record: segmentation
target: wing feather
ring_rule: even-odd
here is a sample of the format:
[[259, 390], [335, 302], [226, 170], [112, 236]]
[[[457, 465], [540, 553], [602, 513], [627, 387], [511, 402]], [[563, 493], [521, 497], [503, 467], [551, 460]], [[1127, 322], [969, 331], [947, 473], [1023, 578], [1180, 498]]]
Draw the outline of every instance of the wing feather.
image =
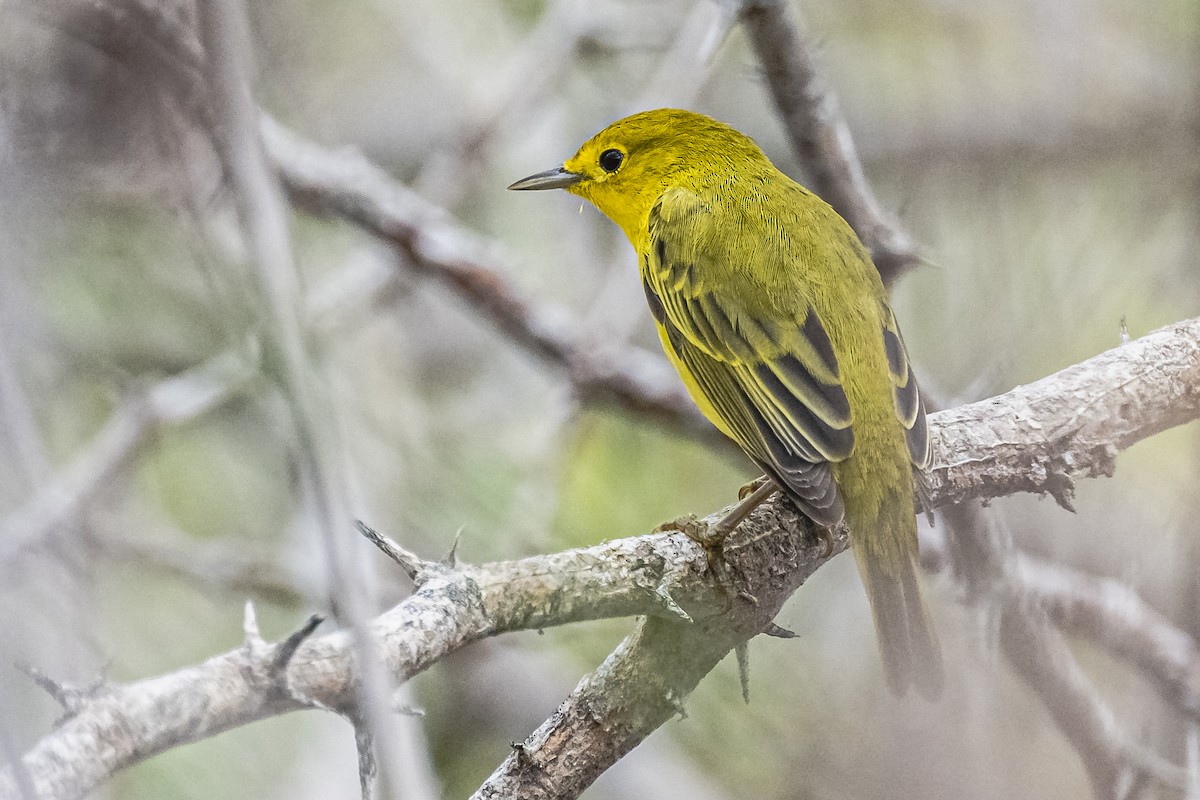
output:
[[651, 245], [643, 266], [644, 289], [655, 317], [665, 332], [664, 341], [745, 451], [790, 493], [816, 521], [834, 524], [844, 515], [843, 503], [833, 479], [830, 463], [849, 458], [854, 446], [850, 407], [841, 383], [839, 366], [831, 341], [816, 311], [801, 297], [791, 319], [775, 320], [771, 315], [755, 314], [731, 292], [723, 292], [696, 279], [698, 274], [713, 274], [702, 259], [721, 257], [682, 243], [690, 227], [689, 217], [703, 207], [691, 197], [689, 210], [674, 208], [664, 212], [661, 201], [650, 214]]
[[884, 305], [884, 327], [882, 332], [894, 394], [895, 406], [897, 417], [906, 430], [906, 440], [912, 464], [921, 470], [927, 469], [931, 460], [931, 448], [927, 424], [925, 407], [916, 378], [911, 369], [907, 352], [898, 325], [890, 308]]

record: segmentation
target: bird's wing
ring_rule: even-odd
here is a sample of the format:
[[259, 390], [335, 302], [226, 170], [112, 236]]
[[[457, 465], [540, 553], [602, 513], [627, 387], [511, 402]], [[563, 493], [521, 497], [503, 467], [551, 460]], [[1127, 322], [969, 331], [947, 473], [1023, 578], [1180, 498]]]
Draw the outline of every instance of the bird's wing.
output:
[[848, 458], [854, 447], [849, 405], [841, 383], [840, 367], [827, 333], [816, 311], [799, 297], [788, 317], [753, 312], [744, 300], [717, 282], [706, 282], [698, 276], [714, 272], [702, 259], [723, 257], [686, 245], [695, 238], [697, 209], [687, 211], [663, 206], [672, 200], [668, 194], [650, 214], [650, 251], [644, 257], [643, 281], [648, 300], [676, 362], [684, 368], [743, 449], [776, 479], [813, 519], [825, 525], [841, 521], [845, 509], [833, 479], [830, 463]]
[[886, 303], [883, 308], [884, 329], [883, 335], [891, 379], [894, 389], [895, 408], [898, 418], [906, 430], [906, 439], [912, 463], [919, 470], [927, 469], [931, 459], [931, 448], [924, 403], [914, 374], [911, 369], [907, 352], [893, 313]]

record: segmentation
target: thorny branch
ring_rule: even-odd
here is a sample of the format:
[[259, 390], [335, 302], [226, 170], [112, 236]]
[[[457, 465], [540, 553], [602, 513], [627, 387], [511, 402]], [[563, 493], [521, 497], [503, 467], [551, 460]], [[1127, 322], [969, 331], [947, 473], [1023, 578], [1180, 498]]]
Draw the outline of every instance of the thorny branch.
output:
[[[505, 631], [543, 628], [575, 621], [629, 615], [651, 615], [597, 673], [585, 680], [559, 715], [506, 764], [481, 792], [482, 797], [520, 777], [556, 775], [572, 786], [587, 782], [674, 713], [679, 699], [731, 646], [763, 630], [774, 611], [806, 576], [823, 563], [823, 546], [787, 502], [767, 503], [745, 526], [728, 556], [731, 566], [759, 603], [738, 602], [727, 612], [727, 599], [706, 571], [704, 553], [680, 534], [652, 534], [514, 562], [452, 568], [424, 561], [416, 572], [422, 582], [412, 596], [371, 623], [372, 637], [390, 673], [401, 683], [463, 644]], [[176, 673], [126, 685], [107, 686], [23, 757], [26, 772], [43, 793], [78, 798], [118, 770], [165, 749], [265, 717], [312, 706], [341, 710], [351, 707], [357, 681], [348, 634], [339, 632], [303, 641], [288, 664], [288, 695], [268, 694], [254, 678], [267, 662], [248, 661], [243, 647]], [[1034, 417], [1029, 411], [1054, 409], [1047, 399], [1073, 385], [1093, 385], [1098, 396], [1120, 397], [1119, 403], [1097, 405], [1088, 419], [1088, 437], [1072, 436], [1057, 442], [1067, 478], [1094, 474], [1087, 452], [1106, 436], [1118, 450], [1163, 429], [1165, 415], [1176, 423], [1200, 417], [1200, 318], [1166, 328], [1013, 392], [930, 417], [938, 441], [973, 441], [951, 464], [939, 459], [934, 470], [943, 478], [930, 489], [934, 504], [1025, 488], [1007, 478], [1013, 458], [1035, 459], [1045, 449], [1044, 432], [1063, 426], [1063, 416]], [[691, 648], [695, 666], [664, 671], [657, 683], [642, 684], [651, 657], [662, 655], [637, 643], [660, 639]], [[614, 715], [603, 740], [588, 738], [586, 729], [562, 730], [563, 722], [593, 725], [598, 707]], [[1019, 418], [1031, 425], [983, 445], [977, 428]], [[671, 688], [638, 711], [614, 698]], [[12, 771], [0, 772], [0, 799], [17, 798]], [[1145, 384], [1178, 399], [1176, 405], [1164, 410]], [[844, 528], [834, 540], [836, 553], [848, 544]], [[1118, 384], [1104, 384], [1102, 376], [1117, 376]], [[557, 749], [541, 752], [546, 741]], [[620, 685], [620, 695], [605, 694]]]
[[[1124, 442], [1123, 420], [1136, 426], [1137, 418], [1129, 412], [1131, 400], [1146, 407], [1163, 428], [1195, 418], [1198, 399], [1191, 376], [1195, 371], [1195, 342], [1200, 329], [1193, 321], [1125, 345], [1132, 351], [1113, 351], [1088, 362], [1088, 369], [1071, 369], [1052, 377], [1061, 393], [1044, 393], [1040, 382], [1011, 393], [1017, 410], [980, 403], [943, 413], [970, 423], [945, 436], [933, 425], [934, 448], [947, 466], [984, 458], [992, 468], [979, 473], [968, 471], [951, 478], [952, 470], [937, 465], [929, 479], [949, 496], [945, 502], [998, 497], [1022, 490], [1050, 494], [1065, 508], [1072, 509], [1075, 475], [1111, 475], [1118, 446], [1107, 435]], [[340, 156], [342, 163], [332, 173], [306, 169], [304, 181], [288, 164], [299, 160], [288, 156], [280, 164], [292, 190], [303, 197], [337, 198], [333, 209], [401, 247], [403, 253], [410, 256], [417, 240], [408, 226], [432, 211], [376, 173], [376, 183], [341, 179], [336, 173], [361, 169], [352, 156]], [[1078, 714], [1058, 716], [1064, 732], [1081, 752], [1097, 786], [1118, 773], [1099, 769], [1102, 762], [1110, 766], [1130, 760], [1133, 750], [1111, 736], [1083, 727], [1089, 719], [1104, 718], [1108, 710], [1071, 661], [1050, 659], [1050, 663], [1070, 666], [1076, 676]], [[524, 302], [508, 305], [500, 318], [500, 327], [521, 343], [560, 366], [578, 362], [569, 337], [547, 336], [527, 309], [534, 307]], [[1025, 628], [1020, 620], [1007, 630], [1027, 634], [1025, 641], [1040, 646], [1033, 655], [1048, 658], [1063, 647], [1052, 631]], [[1044, 698], [1059, 698], [1053, 679], [1067, 679], [1053, 669], [1027, 675]], [[444, 280], [462, 266], [462, 259], [433, 258], [424, 262], [424, 269]], [[468, 260], [466, 271], [500, 281], [503, 273]], [[338, 159], [323, 157], [314, 146], [304, 145], [305, 159], [334, 167]], [[388, 196], [404, 197], [400, 219], [387, 219]], [[1099, 418], [1116, 426], [1097, 437], [1093, 425]], [[667, 419], [677, 419], [679, 405], [655, 409]], [[1046, 413], [1061, 420], [1047, 429], [1040, 421]], [[1164, 363], [1157, 360], [1158, 349], [1163, 343], [1171, 354]], [[506, 764], [511, 770], [531, 761], [510, 758]], [[628, 395], [607, 388], [604, 396], [624, 398], [628, 405]], [[1021, 442], [1019, 455], [1005, 447], [1008, 441]], [[463, 293], [470, 302], [479, 301], [470, 290]], [[981, 483], [959, 487], [960, 479]], [[288, 151], [272, 147], [278, 159]], [[1097, 737], [1109, 747], [1088, 743]], [[400, 239], [388, 232], [406, 230]], [[582, 749], [592, 753], [600, 751], [589, 745]], [[1101, 407], [1109, 414], [1093, 415]], [[1111, 756], [1106, 763], [1096, 753]]]
[[1070, 632], [1099, 639], [1112, 654], [1138, 668], [1149, 677], [1170, 705], [1193, 720], [1200, 720], [1200, 651], [1195, 640], [1147, 603], [1130, 587], [1112, 579], [1093, 576], [1019, 554], [1009, 575], [1024, 586], [1059, 627]]

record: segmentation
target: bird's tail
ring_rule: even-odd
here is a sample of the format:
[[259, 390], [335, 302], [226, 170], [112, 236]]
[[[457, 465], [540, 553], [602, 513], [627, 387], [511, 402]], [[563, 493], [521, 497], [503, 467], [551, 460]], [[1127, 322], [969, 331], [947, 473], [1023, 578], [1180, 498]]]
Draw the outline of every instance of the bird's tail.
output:
[[940, 645], [929, 614], [921, 597], [917, 578], [918, 552], [915, 512], [911, 494], [904, 487], [888, 492], [880, 504], [846, 502], [851, 544], [873, 613], [877, 637], [889, 687], [896, 695], [904, 695], [911, 685], [927, 699], [936, 700], [942, 692], [943, 670]]

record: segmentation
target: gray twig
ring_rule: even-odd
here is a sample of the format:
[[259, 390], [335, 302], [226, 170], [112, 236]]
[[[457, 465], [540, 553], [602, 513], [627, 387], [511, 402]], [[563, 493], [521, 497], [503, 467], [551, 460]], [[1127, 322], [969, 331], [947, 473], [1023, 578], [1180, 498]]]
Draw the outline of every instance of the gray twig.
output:
[[303, 294], [291, 247], [288, 209], [277, 177], [267, 164], [250, 82], [248, 23], [240, 0], [213, 0], [198, 7], [200, 37], [205, 51], [214, 119], [214, 142], [233, 190], [243, 232], [253, 264], [257, 298], [263, 320], [264, 365], [289, 404], [296, 441], [297, 460], [323, 548], [330, 598], [335, 613], [350, 630], [358, 659], [355, 716], [385, 751], [394, 752], [389, 727], [389, 679], [379, 662], [367, 624], [371, 611], [362, 569], [356, 569], [356, 553], [342, 534], [350, 517], [345, 477], [335, 465], [343, 461], [335, 433], [336, 415], [322, 384], [315, 378], [321, 371], [308, 355]]
[[1152, 607], [1131, 587], [1112, 579], [1093, 576], [1018, 553], [1011, 575], [1035, 597], [1058, 627], [1068, 632], [1088, 638], [1105, 647], [1115, 656], [1136, 667], [1154, 683], [1170, 706], [1200, 723], [1200, 650], [1194, 638]]
[[76, 517], [82, 507], [127, 466], [161, 427], [193, 419], [231, 400], [248, 386], [255, 372], [252, 360], [244, 353], [231, 351], [222, 354], [196, 368], [164, 380], [145, 391], [128, 398], [72, 463], [46, 483], [26, 504], [0, 521], [0, 568], [6, 568], [17, 554], [44, 541]]

